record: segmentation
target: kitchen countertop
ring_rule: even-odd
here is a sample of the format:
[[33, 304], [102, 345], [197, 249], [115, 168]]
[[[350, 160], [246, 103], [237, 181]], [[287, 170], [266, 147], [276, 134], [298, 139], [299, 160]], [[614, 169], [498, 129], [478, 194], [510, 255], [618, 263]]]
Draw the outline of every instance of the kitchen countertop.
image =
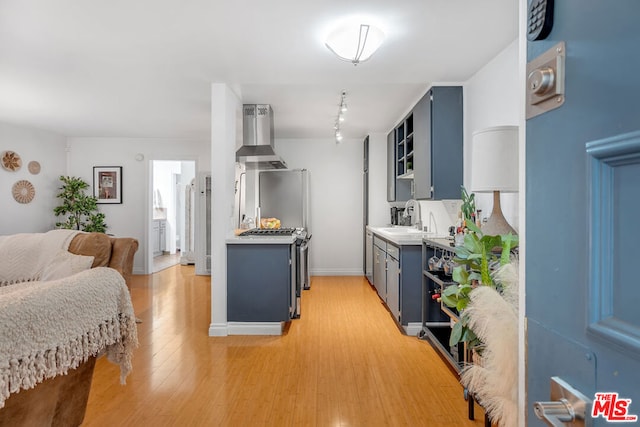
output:
[[441, 238], [423, 238], [424, 242], [429, 244], [432, 246], [447, 250], [454, 250], [453, 241], [453, 239]]
[[[367, 229], [371, 231], [375, 234], [396, 245], [422, 245], [423, 239], [435, 240], [436, 241], [448, 242], [445, 236], [433, 233], [421, 232], [402, 233], [401, 230], [408, 227], [399, 227], [387, 226], [383, 227], [367, 226]], [[399, 232], [395, 233], [387, 231], [389, 229], [398, 229]]]
[[280, 236], [241, 236], [229, 235], [225, 240], [225, 244], [291, 244], [295, 243], [296, 239], [296, 235]]

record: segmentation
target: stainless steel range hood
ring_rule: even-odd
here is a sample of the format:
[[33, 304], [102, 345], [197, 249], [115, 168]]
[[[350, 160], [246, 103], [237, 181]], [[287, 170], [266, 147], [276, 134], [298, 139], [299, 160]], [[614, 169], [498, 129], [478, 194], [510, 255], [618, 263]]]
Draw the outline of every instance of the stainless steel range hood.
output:
[[286, 169], [287, 165], [274, 151], [273, 111], [270, 105], [266, 104], [245, 104], [243, 107], [243, 145], [236, 153], [236, 160], [245, 165], [247, 169], [253, 170], [258, 169], [262, 170], [271, 169]]

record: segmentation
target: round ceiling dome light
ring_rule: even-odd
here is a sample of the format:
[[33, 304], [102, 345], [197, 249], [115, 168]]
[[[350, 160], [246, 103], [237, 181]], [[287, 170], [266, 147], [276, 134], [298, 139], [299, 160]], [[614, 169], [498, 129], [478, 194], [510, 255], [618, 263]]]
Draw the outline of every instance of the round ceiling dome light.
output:
[[384, 32], [379, 28], [373, 25], [364, 23], [345, 23], [335, 28], [328, 36], [325, 43], [326, 47], [342, 60], [352, 63], [356, 65], [369, 59], [378, 49], [383, 43], [385, 36]]

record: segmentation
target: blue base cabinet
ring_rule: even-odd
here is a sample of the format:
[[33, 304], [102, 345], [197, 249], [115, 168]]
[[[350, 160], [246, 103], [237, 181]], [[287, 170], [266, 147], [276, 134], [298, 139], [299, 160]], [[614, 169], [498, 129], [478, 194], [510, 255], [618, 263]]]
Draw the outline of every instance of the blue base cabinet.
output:
[[421, 294], [422, 278], [421, 259], [422, 249], [420, 245], [397, 245], [374, 234], [373, 245], [374, 250], [373, 275], [373, 285], [381, 299], [385, 302], [393, 317], [400, 325], [406, 326], [410, 323], [419, 323], [421, 319], [421, 311], [422, 303]]
[[278, 322], [290, 320], [292, 277], [292, 255], [296, 245], [283, 244], [227, 244], [227, 316], [229, 321], [242, 322]]
[[405, 326], [411, 323], [421, 322], [421, 309], [422, 305], [421, 292], [422, 279], [421, 260], [422, 249], [421, 246], [411, 245], [404, 245], [400, 247], [400, 268], [401, 272], [400, 277], [400, 304], [401, 316], [400, 323]]

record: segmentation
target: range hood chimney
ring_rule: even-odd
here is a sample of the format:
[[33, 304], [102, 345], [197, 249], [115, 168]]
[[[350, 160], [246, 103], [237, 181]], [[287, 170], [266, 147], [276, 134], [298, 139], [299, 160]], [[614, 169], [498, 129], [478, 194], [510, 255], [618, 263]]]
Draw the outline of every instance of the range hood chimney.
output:
[[274, 151], [273, 111], [270, 105], [266, 104], [245, 104], [243, 107], [243, 146], [236, 151], [236, 160], [245, 165], [246, 169], [253, 170], [258, 169], [262, 170], [267, 169], [286, 169], [287, 165]]

